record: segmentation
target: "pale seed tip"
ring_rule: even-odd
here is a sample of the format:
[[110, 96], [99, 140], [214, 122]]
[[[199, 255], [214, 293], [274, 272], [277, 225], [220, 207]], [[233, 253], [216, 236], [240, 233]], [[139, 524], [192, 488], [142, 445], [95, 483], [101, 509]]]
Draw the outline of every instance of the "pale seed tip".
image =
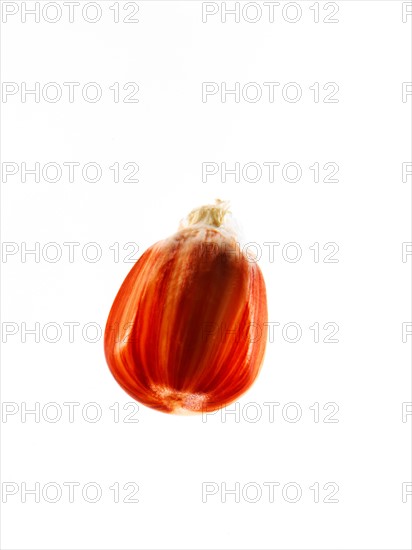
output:
[[194, 209], [188, 214], [187, 219], [187, 224], [190, 225], [201, 223], [212, 226], [219, 227], [223, 224], [226, 214], [230, 212], [229, 207], [229, 202], [220, 199], [216, 199], [214, 205], [205, 205]]

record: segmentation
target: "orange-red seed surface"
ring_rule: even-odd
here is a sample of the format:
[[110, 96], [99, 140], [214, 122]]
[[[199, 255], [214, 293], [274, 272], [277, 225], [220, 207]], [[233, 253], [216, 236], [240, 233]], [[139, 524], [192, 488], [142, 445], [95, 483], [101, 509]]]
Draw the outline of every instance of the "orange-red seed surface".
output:
[[169, 413], [209, 412], [220, 408], [232, 402], [249, 388], [259, 372], [263, 359], [267, 336], [267, 311], [265, 285], [258, 264], [247, 259], [240, 250], [235, 240], [214, 227], [197, 225], [180, 231], [168, 239], [157, 243], [146, 251], [128, 274], [117, 295], [108, 318], [105, 334], [105, 353], [110, 370], [123, 389], [136, 400], [152, 408]]

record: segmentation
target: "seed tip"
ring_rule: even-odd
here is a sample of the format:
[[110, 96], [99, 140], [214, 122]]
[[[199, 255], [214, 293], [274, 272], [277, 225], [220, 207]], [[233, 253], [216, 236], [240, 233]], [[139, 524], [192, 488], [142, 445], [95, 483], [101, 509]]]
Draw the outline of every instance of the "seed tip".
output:
[[217, 198], [214, 205], [203, 205], [192, 210], [187, 217], [187, 225], [194, 225], [200, 223], [217, 227], [221, 226], [227, 213], [230, 212], [229, 206], [229, 202]]

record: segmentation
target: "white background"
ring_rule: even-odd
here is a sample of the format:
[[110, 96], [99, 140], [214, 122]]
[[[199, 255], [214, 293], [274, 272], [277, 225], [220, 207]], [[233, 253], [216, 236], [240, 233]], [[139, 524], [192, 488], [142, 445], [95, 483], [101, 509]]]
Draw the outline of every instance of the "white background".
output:
[[[55, 24], [29, 16], [23, 23], [20, 11], [2, 23], [2, 80], [19, 84], [19, 92], [3, 98], [2, 162], [16, 162], [20, 171], [2, 183], [2, 240], [17, 253], [3, 256], [2, 483], [19, 489], [2, 504], [1, 544], [4, 549], [209, 549], [411, 549], [410, 495], [402, 501], [402, 484], [411, 483], [410, 450], [411, 415], [402, 419], [402, 403], [411, 402], [409, 362], [411, 336], [402, 341], [402, 323], [411, 323], [409, 285], [411, 255], [402, 263], [402, 242], [410, 241], [410, 176], [402, 183], [402, 163], [411, 162], [409, 128], [412, 95], [402, 102], [402, 82], [410, 82], [411, 16], [402, 23], [402, 1], [341, 1], [336, 24], [322, 21], [331, 8], [320, 2], [320, 23], [314, 23], [313, 2], [298, 2], [302, 18], [293, 24], [282, 17], [283, 1], [270, 24], [267, 7], [257, 23], [221, 21], [221, 11], [202, 23], [202, 1], [139, 1], [138, 24], [121, 22], [130, 9], [120, 3], [120, 23], [113, 23], [113, 2], [100, 2], [102, 18], [91, 25], [76, 10], [73, 24], [65, 14]], [[218, 197], [229, 200], [247, 241], [258, 243], [262, 251], [260, 265], [266, 279], [270, 322], [280, 323], [267, 347], [264, 369], [253, 387], [232, 409], [236, 414], [182, 417], [163, 414], [140, 406], [133, 422], [126, 423], [123, 406], [131, 401], [113, 379], [105, 363], [102, 338], [93, 344], [94, 331], [81, 335], [87, 322], [104, 326], [113, 298], [132, 265], [124, 262], [126, 242], [137, 243], [140, 254], [153, 243], [172, 234], [183, 216], [194, 207]], [[33, 167], [34, 163], [95, 162], [102, 166], [102, 180], [89, 184], [78, 172], [72, 184], [65, 173], [59, 182], [21, 180], [21, 164]], [[281, 163], [272, 184], [264, 174], [259, 182], [221, 182], [219, 174], [202, 182], [202, 162]], [[258, 83], [279, 81], [272, 104], [263, 85], [263, 98], [255, 104], [229, 96], [223, 104], [218, 93], [202, 103], [202, 82]], [[64, 97], [54, 104], [30, 95], [24, 103], [20, 94], [23, 81], [30, 88], [52, 82], [61, 83]], [[137, 162], [139, 183], [113, 182], [112, 164]], [[338, 163], [338, 183], [313, 182], [312, 164]], [[87, 82], [98, 82], [104, 93], [98, 103], [85, 102], [79, 90]], [[137, 503], [122, 502], [128, 491], [122, 490], [117, 504], [111, 485], [138, 484]], [[293, 183], [282, 179], [281, 167], [291, 161], [302, 167], [301, 181]], [[281, 89], [288, 81], [300, 84], [303, 98], [294, 103], [284, 100]], [[82, 247], [91, 241], [101, 246], [102, 258], [93, 264], [82, 256]], [[94, 504], [81, 497], [83, 484], [98, 483], [103, 496]], [[303, 252], [300, 261], [290, 262], [281, 255], [285, 243], [297, 242]], [[298, 323], [303, 336], [294, 344], [281, 337], [285, 323]], [[41, 490], [50, 481], [63, 489], [61, 501], [49, 503]], [[300, 484], [302, 498], [294, 504], [281, 496], [286, 483]], [[123, 103], [122, 85], [137, 82], [139, 103]], [[42, 255], [44, 245], [58, 242], [63, 257], [54, 264]], [[323, 103], [323, 84], [337, 82], [339, 103]], [[93, 424], [81, 412], [90, 401], [99, 406], [103, 417]], [[324, 243], [338, 243], [337, 263], [324, 263]], [[339, 325], [338, 343], [324, 343], [328, 321]], [[22, 503], [22, 483], [31, 488], [40, 483], [40, 503], [31, 495]], [[327, 482], [338, 484], [337, 503], [324, 502]], [[326, 402], [337, 404], [336, 423], [324, 423]], [[47, 419], [54, 411], [42, 408], [53, 401], [61, 408], [62, 418], [54, 423]], [[62, 328], [61, 340], [51, 343], [54, 332], [42, 334], [47, 322]], [[219, 491], [202, 502], [202, 483], [212, 483]], [[80, 82], [72, 104], [62, 82]], [[240, 488], [239, 503], [230, 493], [223, 503], [223, 485]], [[81, 483], [71, 504], [65, 482]], [[295, 422], [289, 421], [295, 410], [283, 406], [294, 401], [303, 415]], [[80, 242], [71, 263], [64, 242]], [[117, 104], [109, 87], [119, 81], [122, 100]], [[22, 254], [25, 245], [31, 249], [40, 242], [40, 256]], [[65, 322], [79, 322], [71, 343]], [[69, 421], [67, 402], [78, 402], [73, 422]], [[313, 82], [321, 83], [321, 100], [314, 103]], [[279, 482], [271, 503], [266, 482]], [[40, 415], [21, 415], [25, 407], [33, 409], [37, 401]], [[40, 335], [22, 335], [25, 327], [39, 327]], [[271, 259], [264, 242], [279, 242]], [[313, 323], [320, 324], [320, 343], [314, 343]], [[320, 403], [320, 422], [314, 422], [313, 403]], [[254, 486], [262, 489], [261, 500], [252, 504]], [[311, 486], [320, 485], [320, 502], [315, 503]], [[312, 245], [320, 243], [320, 261], [315, 263]], [[120, 243], [120, 261], [114, 261], [113, 243]], [[113, 403], [120, 407], [120, 421], [114, 422]], [[271, 419], [267, 403], [279, 402]], [[242, 489], [247, 482], [254, 484], [245, 498]]]

